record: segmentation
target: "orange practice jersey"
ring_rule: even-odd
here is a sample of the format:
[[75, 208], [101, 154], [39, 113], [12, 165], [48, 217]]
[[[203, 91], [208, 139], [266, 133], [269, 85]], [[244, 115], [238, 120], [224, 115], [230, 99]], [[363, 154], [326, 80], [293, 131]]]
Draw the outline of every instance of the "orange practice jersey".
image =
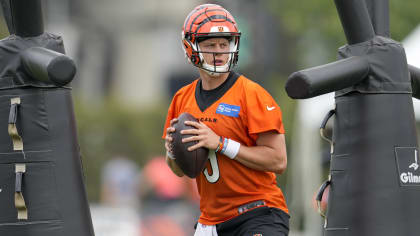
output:
[[[281, 110], [269, 93], [258, 84], [241, 75], [234, 84], [215, 102], [203, 111], [198, 106], [195, 95], [198, 79], [179, 90], [175, 95], [169, 108], [163, 136], [166, 137], [166, 129], [169, 125], [171, 119], [178, 117], [182, 112], [188, 112], [210, 128], [218, 135], [235, 140], [245, 146], [255, 146], [258, 133], [275, 130], [279, 133], [284, 133]], [[198, 190], [200, 195], [200, 206], [201, 214], [199, 222], [206, 225], [213, 225], [223, 222], [239, 215], [238, 207], [257, 200], [262, 200], [270, 207], [276, 207], [288, 213], [288, 209], [282, 192], [277, 185], [275, 173], [259, 171], [248, 168], [240, 163], [210, 149], [209, 160], [203, 172], [196, 178]]]

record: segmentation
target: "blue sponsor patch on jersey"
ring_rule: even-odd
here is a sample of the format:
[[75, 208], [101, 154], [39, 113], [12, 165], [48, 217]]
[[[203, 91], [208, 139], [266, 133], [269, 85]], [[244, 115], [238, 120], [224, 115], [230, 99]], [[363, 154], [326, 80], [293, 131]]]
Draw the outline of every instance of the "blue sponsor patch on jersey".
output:
[[219, 114], [234, 117], [238, 117], [239, 115], [240, 110], [240, 106], [232, 105], [224, 103], [220, 103], [218, 107], [217, 106], [216, 114]]

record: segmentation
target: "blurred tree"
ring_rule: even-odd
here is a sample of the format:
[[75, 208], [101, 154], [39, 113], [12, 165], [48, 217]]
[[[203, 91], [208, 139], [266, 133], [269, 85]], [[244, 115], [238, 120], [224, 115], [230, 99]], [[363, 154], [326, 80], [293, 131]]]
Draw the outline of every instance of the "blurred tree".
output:
[[139, 166], [143, 166], [152, 157], [164, 154], [164, 148], [162, 139], [163, 125], [166, 118], [166, 104], [161, 106], [157, 105], [147, 109], [140, 110], [131, 108], [114, 101], [106, 102], [101, 106], [94, 104], [89, 104], [85, 101], [75, 100], [75, 114], [77, 118], [78, 135], [85, 175], [89, 200], [96, 201], [99, 199], [99, 192], [101, 171], [106, 161], [116, 156], [124, 156], [136, 162]]
[[[8, 36], [9, 36], [9, 34], [8, 30], [7, 25], [4, 19], [3, 14], [0, 14], [0, 39], [2, 39]], [[2, 13], [1, 9], [0, 12]]]
[[[293, 0], [266, 0], [268, 10], [277, 16], [278, 21], [277, 25], [283, 29], [291, 38], [295, 38], [295, 41], [290, 41], [291, 45], [287, 45], [287, 47], [295, 48], [298, 54], [296, 58], [299, 68], [321, 64], [335, 60], [336, 54], [336, 49], [346, 43], [344, 34], [333, 0], [326, 1], [324, 0], [314, 0], [298, 3]], [[390, 0], [390, 23], [391, 37], [398, 41], [403, 40], [420, 22], [420, 14], [418, 14], [418, 0], [408, 0], [404, 1], [396, 0]]]

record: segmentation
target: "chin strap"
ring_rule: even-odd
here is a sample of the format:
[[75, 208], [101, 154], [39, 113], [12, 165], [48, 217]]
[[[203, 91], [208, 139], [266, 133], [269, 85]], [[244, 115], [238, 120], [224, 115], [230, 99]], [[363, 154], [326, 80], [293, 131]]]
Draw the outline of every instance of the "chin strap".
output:
[[211, 76], [218, 77], [216, 76], [220, 76], [221, 73], [218, 72], [214, 72], [206, 70], [207, 69], [202, 69], [202, 70]]

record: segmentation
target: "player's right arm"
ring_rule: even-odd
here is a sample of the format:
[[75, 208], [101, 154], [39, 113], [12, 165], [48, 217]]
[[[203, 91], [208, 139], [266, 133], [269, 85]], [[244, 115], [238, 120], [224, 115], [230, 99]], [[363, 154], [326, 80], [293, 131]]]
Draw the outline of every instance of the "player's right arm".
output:
[[184, 176], [184, 173], [182, 171], [176, 163], [172, 153], [172, 147], [173, 137], [172, 139], [171, 133], [175, 132], [175, 128], [173, 126], [178, 120], [175, 118], [170, 121], [170, 125], [166, 130], [165, 142], [166, 156], [166, 162], [175, 175], [176, 175], [179, 177], [180, 177]]

